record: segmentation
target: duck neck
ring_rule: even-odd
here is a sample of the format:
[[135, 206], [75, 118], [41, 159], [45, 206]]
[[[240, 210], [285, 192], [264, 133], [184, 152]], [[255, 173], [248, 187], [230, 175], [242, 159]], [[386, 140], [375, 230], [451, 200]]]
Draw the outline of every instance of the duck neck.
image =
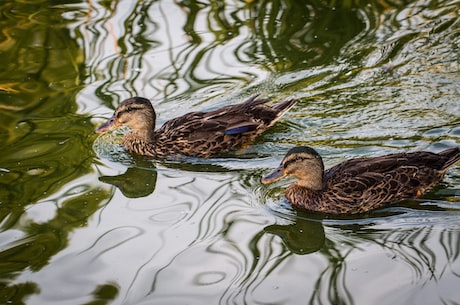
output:
[[147, 144], [154, 143], [156, 138], [155, 125], [155, 114], [152, 108], [151, 111], [142, 112], [140, 117], [129, 125], [131, 128], [130, 132], [128, 132], [126, 136], [130, 141], [142, 143]]
[[319, 210], [320, 205], [323, 192], [319, 190], [313, 190], [309, 188], [300, 186], [300, 185], [296, 183], [289, 186], [286, 190], [285, 196], [291, 204], [297, 207], [308, 210], [315, 210], [313, 211]]
[[146, 129], [140, 130], [132, 130], [127, 133], [124, 137], [123, 142], [124, 146], [130, 151], [140, 155], [143, 155], [155, 157], [157, 153], [156, 153], [155, 149], [156, 145], [156, 135], [154, 131]]

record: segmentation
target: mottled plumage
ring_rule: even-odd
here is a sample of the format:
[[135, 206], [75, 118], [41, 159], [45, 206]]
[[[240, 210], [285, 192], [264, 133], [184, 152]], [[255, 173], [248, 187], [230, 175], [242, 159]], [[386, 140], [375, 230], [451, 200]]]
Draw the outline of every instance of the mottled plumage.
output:
[[307, 147], [295, 147], [288, 152], [282, 161], [280, 167], [262, 179], [262, 183], [266, 184], [271, 183], [286, 176], [295, 176], [298, 180], [288, 187], [285, 195], [292, 205], [301, 209], [331, 214], [353, 214], [365, 212], [375, 209], [406, 199], [418, 197], [441, 180], [448, 168], [460, 159], [460, 151], [459, 147], [447, 149], [437, 154], [423, 151], [407, 153], [397, 153], [371, 158], [358, 158], [345, 161], [325, 171], [322, 159], [314, 149]]
[[270, 100], [253, 97], [240, 104], [226, 106], [210, 112], [192, 112], [166, 122], [165, 124], [155, 131], [156, 114], [151, 104], [147, 99], [140, 97], [134, 97], [123, 101], [117, 108], [112, 118], [96, 130], [98, 134], [118, 126], [128, 126], [132, 129], [123, 137], [123, 144], [128, 150], [137, 154], [162, 159], [176, 158], [182, 156], [200, 157], [205, 158], [214, 157], [229, 152], [244, 143], [249, 142], [275, 123], [280, 117], [294, 105], [296, 101], [292, 99], [281, 102], [270, 107], [265, 105]]

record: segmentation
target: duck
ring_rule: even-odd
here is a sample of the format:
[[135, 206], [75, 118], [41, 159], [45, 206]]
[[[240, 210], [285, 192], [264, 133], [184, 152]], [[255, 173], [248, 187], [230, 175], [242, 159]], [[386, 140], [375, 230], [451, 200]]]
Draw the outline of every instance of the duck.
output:
[[319, 153], [311, 147], [305, 146], [296, 146], [288, 151], [277, 169], [262, 178], [262, 184], [270, 184], [284, 177], [293, 177], [298, 179], [288, 186], [284, 195], [295, 209], [326, 214], [355, 214], [364, 213], [393, 204], [400, 201], [419, 197], [442, 179], [449, 167], [456, 163], [460, 158], [460, 148], [456, 147], [447, 149], [438, 153], [423, 151], [396, 153], [375, 157], [350, 159], [325, 170], [323, 161]]
[[131, 130], [123, 136], [123, 144], [126, 149], [134, 154], [161, 159], [175, 159], [183, 157], [212, 158], [220, 156], [254, 140], [259, 135], [271, 126], [296, 103], [296, 99], [289, 99], [270, 106], [265, 105], [271, 100], [260, 98], [256, 95], [241, 103], [226, 106], [207, 112], [191, 112], [165, 122], [159, 129], [155, 130], [156, 114], [150, 101], [142, 97], [131, 97], [121, 102], [110, 119], [96, 129], [95, 133], [103, 133], [120, 126], [129, 126]]

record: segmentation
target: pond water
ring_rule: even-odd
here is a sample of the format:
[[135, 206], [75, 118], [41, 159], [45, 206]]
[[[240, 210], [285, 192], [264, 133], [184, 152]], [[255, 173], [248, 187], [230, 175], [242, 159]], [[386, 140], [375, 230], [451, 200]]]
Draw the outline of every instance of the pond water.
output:
[[[0, 304], [382, 304], [459, 304], [460, 292], [460, 165], [451, 167], [442, 183], [418, 200], [407, 201], [365, 215], [323, 218], [293, 210], [282, 197], [287, 181], [271, 186], [261, 186], [260, 178], [278, 165], [287, 150], [296, 145], [310, 145], [319, 151], [328, 167], [349, 158], [403, 151], [427, 150], [435, 152], [460, 145], [460, 5], [459, 1], [290, 1], [229, 1], [36, 1], [20, 0], [0, 3], [0, 58], [0, 146]], [[300, 101], [276, 125], [250, 145], [225, 158], [166, 163], [131, 155], [120, 145], [121, 131], [97, 137], [93, 132], [123, 99], [136, 95], [150, 98], [159, 116], [159, 123], [190, 111], [207, 110], [242, 101], [255, 94], [279, 100], [294, 96]]]

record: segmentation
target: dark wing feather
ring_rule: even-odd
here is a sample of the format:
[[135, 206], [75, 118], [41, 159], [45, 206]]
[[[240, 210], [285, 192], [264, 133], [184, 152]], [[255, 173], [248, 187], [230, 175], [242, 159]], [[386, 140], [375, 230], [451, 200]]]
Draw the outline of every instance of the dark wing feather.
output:
[[402, 153], [391, 154], [372, 158], [358, 158], [349, 160], [341, 163], [327, 170], [325, 174], [326, 179], [333, 181], [339, 180], [346, 176], [358, 176], [364, 173], [387, 173], [399, 168], [406, 167], [429, 168], [442, 171], [453, 163], [448, 161], [456, 157], [448, 154], [435, 154], [435, 153], [420, 151], [422, 152]]
[[371, 172], [376, 173], [384, 173], [392, 170], [404, 164], [408, 160], [406, 154], [402, 153], [392, 154], [379, 157], [369, 158], [358, 158], [345, 161], [327, 170], [325, 174], [326, 175], [326, 179], [334, 181], [342, 179], [341, 177], [347, 176], [351, 177], [358, 176], [362, 174]]
[[326, 172], [326, 190], [323, 195], [325, 199], [339, 206], [342, 213], [356, 213], [368, 211], [397, 201], [416, 197], [431, 187], [443, 177], [447, 163], [453, 164], [451, 159], [460, 158], [455, 153], [447, 154], [436, 154], [428, 152], [415, 152], [394, 154], [373, 158], [363, 158], [350, 160], [333, 167]]
[[231, 126], [226, 129], [225, 132], [226, 135], [232, 135], [244, 133], [256, 130], [256, 129], [259, 125], [260, 124], [252, 123], [241, 123], [243, 124]]

